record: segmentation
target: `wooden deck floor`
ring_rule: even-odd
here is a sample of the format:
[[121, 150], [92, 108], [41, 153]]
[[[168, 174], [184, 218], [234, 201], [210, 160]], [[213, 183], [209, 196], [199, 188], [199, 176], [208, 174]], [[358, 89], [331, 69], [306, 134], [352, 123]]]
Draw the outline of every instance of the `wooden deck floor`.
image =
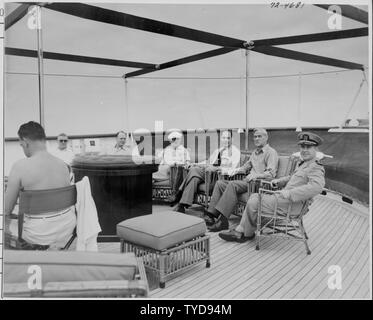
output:
[[[150, 298], [163, 299], [367, 299], [371, 297], [371, 267], [369, 213], [367, 208], [358, 209], [348, 204], [322, 196], [318, 196], [306, 216], [304, 222], [309, 238], [309, 243], [312, 253], [307, 257], [303, 242], [267, 239], [263, 240], [259, 251], [255, 251], [255, 240], [241, 244], [226, 242], [219, 238], [217, 233], [209, 233], [211, 238], [211, 268], [207, 269], [203, 263], [167, 282], [165, 289], [154, 288], [150, 293]], [[333, 290], [328, 287], [328, 280], [334, 273], [327, 272], [333, 266], [339, 266], [341, 271], [342, 288]], [[100, 243], [100, 251], [119, 252], [119, 244]], [[202, 214], [198, 207], [187, 212], [194, 215]], [[154, 206], [154, 214], [165, 208], [161, 206]], [[238, 217], [230, 219], [231, 224], [239, 223]]]

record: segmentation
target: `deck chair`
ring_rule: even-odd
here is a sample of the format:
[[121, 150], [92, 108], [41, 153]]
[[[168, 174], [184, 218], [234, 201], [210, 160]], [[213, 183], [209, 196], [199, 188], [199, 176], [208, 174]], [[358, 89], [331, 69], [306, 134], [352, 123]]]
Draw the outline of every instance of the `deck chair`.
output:
[[[62, 252], [52, 251], [34, 251], [4, 250], [4, 267], [3, 271], [4, 287], [3, 293], [5, 297], [63, 298], [116, 297], [147, 297], [149, 289], [148, 283], [142, 259], [137, 257], [132, 253], [121, 254], [117, 253], [89, 252], [66, 251]], [[30, 288], [30, 266], [38, 268], [42, 274], [37, 285], [37, 278], [38, 270], [34, 268], [34, 283]]]
[[216, 182], [218, 179], [218, 172], [220, 171], [212, 171], [206, 170], [205, 173], [205, 181], [198, 186], [195, 202], [196, 203], [203, 206], [206, 210], [208, 208], [210, 199], [211, 199], [212, 192]]
[[276, 204], [273, 213], [266, 213], [262, 212], [262, 198], [264, 194], [274, 194], [274, 191], [261, 188], [259, 190], [259, 200], [256, 235], [256, 250], [260, 250], [260, 241], [262, 237], [274, 237], [291, 240], [301, 241], [305, 244], [307, 255], [311, 254], [307, 241], [308, 239], [303, 223], [303, 216], [309, 211], [309, 207], [312, 202], [312, 198], [301, 202], [301, 206], [296, 209], [292, 207], [295, 205], [291, 201], [285, 213], [278, 213]]
[[[44, 245], [32, 244], [28, 243], [22, 238], [24, 218], [25, 214], [32, 216], [33, 215], [39, 215], [43, 213], [66, 209], [76, 204], [77, 198], [77, 193], [75, 184], [67, 187], [45, 190], [21, 191], [19, 197], [19, 210], [17, 219], [18, 221], [18, 233], [17, 237], [11, 236], [10, 235], [6, 236], [9, 247], [17, 249], [30, 250], [47, 250], [50, 246]], [[70, 239], [63, 248], [63, 250], [67, 250], [75, 239], [76, 235], [76, 229], [75, 229]]]
[[169, 179], [161, 181], [157, 181], [153, 182], [152, 189], [152, 199], [155, 200], [166, 201], [168, 198], [176, 193], [178, 188], [185, 177], [187, 173], [184, 169], [184, 165], [174, 165], [170, 167], [170, 174]]

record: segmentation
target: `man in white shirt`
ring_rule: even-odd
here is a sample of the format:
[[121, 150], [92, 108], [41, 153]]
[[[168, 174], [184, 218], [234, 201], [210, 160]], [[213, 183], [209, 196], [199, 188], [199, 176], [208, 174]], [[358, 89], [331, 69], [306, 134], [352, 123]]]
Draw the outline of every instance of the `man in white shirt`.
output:
[[138, 148], [136, 142], [132, 142], [131, 139], [128, 139], [128, 135], [127, 133], [123, 131], [118, 131], [116, 139], [117, 141], [114, 147], [110, 149], [107, 153], [107, 154], [116, 155], [126, 155], [139, 156], [139, 153]]
[[67, 135], [64, 133], [62, 133], [58, 135], [57, 140], [58, 146], [56, 150], [51, 151], [51, 154], [62, 160], [67, 164], [70, 166], [75, 155], [72, 151], [67, 148], [69, 139]]
[[224, 173], [229, 172], [238, 167], [240, 162], [240, 150], [232, 144], [232, 135], [230, 131], [222, 131], [220, 139], [222, 147], [214, 151], [208, 160], [198, 164], [194, 164], [190, 169], [187, 176], [181, 185], [176, 199], [180, 198], [179, 203], [174, 207], [174, 211], [185, 213], [185, 208], [192, 205], [194, 197], [198, 189], [198, 185], [204, 182], [205, 178], [205, 170], [215, 171], [216, 170], [220, 170]]
[[182, 138], [182, 134], [176, 131], [172, 131], [168, 136], [168, 140], [170, 141], [170, 145], [165, 148], [162, 152], [161, 159], [158, 169], [158, 171], [153, 174], [153, 179], [156, 181], [163, 181], [169, 179], [170, 171], [170, 166], [177, 165], [185, 165], [190, 163], [190, 156], [188, 151], [185, 147], [181, 145]]

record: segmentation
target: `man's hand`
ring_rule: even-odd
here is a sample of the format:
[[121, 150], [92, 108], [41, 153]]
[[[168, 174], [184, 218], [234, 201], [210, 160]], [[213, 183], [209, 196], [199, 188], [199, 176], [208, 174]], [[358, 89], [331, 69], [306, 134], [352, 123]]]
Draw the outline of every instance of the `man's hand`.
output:
[[190, 169], [192, 167], [198, 166], [198, 164], [194, 163], [186, 163], [184, 166], [185, 169]]
[[278, 187], [279, 179], [274, 179], [272, 180], [271, 181], [271, 187], [273, 188], [277, 188]]
[[238, 173], [239, 171], [239, 169], [235, 168], [234, 169], [230, 168], [229, 169], [223, 170], [222, 171], [223, 174], [226, 174], [230, 176], [231, 177]]
[[208, 165], [206, 168], [206, 171], [214, 172], [220, 170], [220, 167], [217, 167], [212, 165]]
[[281, 190], [279, 191], [275, 191], [275, 194], [277, 194], [282, 197], [286, 199], [290, 199], [290, 194], [289, 190]]
[[254, 180], [258, 179], [260, 175], [258, 174], [253, 173], [249, 173], [244, 179], [244, 181], [249, 182], [253, 180]]

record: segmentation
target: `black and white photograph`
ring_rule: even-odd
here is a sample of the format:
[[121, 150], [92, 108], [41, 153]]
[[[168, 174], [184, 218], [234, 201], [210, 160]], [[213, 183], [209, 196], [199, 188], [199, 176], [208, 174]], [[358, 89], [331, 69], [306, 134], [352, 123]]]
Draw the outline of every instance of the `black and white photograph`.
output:
[[[134, 312], [138, 315], [169, 317], [197, 315], [228, 316], [235, 310], [229, 301], [244, 300], [372, 300], [371, 121], [372, 97], [371, 48], [372, 4], [369, 0], [330, 1], [250, 0], [224, 1], [113, 1], [95, 2], [3, 2], [0, 7], [2, 92], [1, 133], [1, 264], [1, 299], [73, 300], [143, 300]], [[168, 300], [201, 301], [178, 308], [166, 307]]]

